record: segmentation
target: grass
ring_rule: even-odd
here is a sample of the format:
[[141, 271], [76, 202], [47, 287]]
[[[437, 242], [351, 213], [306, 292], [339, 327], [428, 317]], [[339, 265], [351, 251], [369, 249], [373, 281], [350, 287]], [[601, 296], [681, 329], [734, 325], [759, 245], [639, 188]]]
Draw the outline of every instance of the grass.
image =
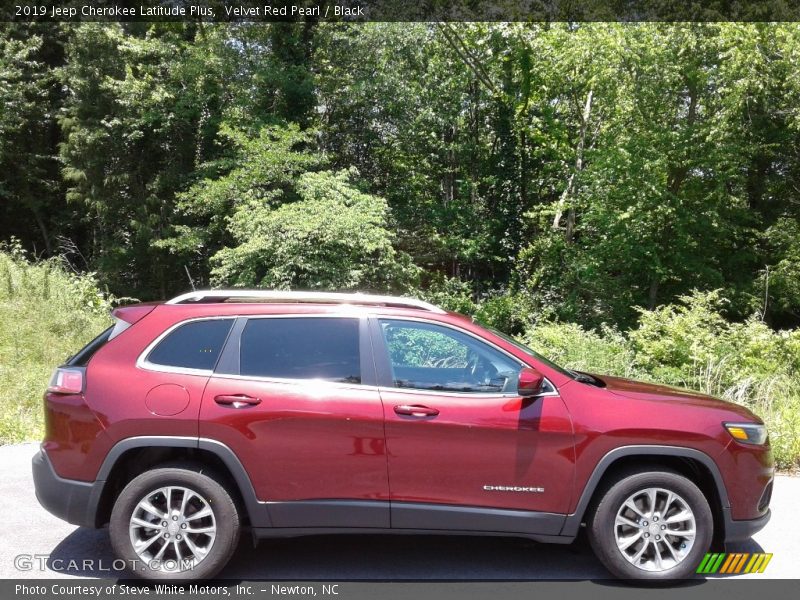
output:
[[99, 291], [92, 275], [79, 276], [70, 273], [60, 261], [55, 260], [33, 263], [29, 262], [18, 248], [12, 247], [0, 252], [0, 407], [0, 443], [4, 444], [41, 439], [43, 432], [42, 396], [54, 369], [110, 324], [109, 303]]

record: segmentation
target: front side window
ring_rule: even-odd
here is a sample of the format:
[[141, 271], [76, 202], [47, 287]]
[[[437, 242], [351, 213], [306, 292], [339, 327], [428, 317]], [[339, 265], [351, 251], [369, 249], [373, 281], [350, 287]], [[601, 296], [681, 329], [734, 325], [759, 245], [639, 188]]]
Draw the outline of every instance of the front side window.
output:
[[357, 319], [345, 318], [293, 318], [274, 318], [250, 319], [242, 332], [240, 347], [240, 374], [244, 375], [288, 379], [318, 379], [346, 383], [361, 383], [359, 343], [359, 323]]
[[385, 319], [380, 322], [391, 368], [394, 387], [428, 390], [476, 393], [516, 393], [521, 364], [503, 353], [471, 336], [450, 328], [433, 324], [410, 321]]
[[213, 370], [232, 325], [234, 319], [212, 319], [195, 321], [181, 325], [167, 335], [150, 353], [147, 358], [148, 363], [161, 366], [205, 370]]

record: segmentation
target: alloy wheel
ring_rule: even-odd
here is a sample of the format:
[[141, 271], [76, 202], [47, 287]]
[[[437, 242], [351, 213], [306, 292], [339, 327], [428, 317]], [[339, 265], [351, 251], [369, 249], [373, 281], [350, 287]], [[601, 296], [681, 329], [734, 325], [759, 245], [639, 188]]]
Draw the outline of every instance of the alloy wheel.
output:
[[614, 525], [615, 539], [618, 549], [628, 562], [645, 571], [656, 572], [668, 571], [683, 561], [692, 549], [697, 534], [695, 516], [688, 503], [681, 496], [670, 490], [656, 487], [649, 487], [636, 492], [624, 501], [617, 512]]
[[217, 531], [215, 515], [208, 501], [195, 491], [185, 487], [172, 486], [160, 488], [148, 493], [138, 503], [132, 513], [129, 524], [130, 539], [136, 554], [150, 569], [169, 572], [177, 572], [191, 570], [207, 556], [213, 546]]

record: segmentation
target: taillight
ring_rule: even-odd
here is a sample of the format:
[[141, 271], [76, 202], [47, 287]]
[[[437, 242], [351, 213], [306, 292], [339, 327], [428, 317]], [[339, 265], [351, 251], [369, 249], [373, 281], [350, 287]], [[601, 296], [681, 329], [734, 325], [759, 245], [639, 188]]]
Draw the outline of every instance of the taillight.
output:
[[83, 392], [84, 376], [84, 369], [80, 368], [69, 368], [59, 367], [54, 372], [47, 390], [49, 392], [69, 394], [79, 394]]

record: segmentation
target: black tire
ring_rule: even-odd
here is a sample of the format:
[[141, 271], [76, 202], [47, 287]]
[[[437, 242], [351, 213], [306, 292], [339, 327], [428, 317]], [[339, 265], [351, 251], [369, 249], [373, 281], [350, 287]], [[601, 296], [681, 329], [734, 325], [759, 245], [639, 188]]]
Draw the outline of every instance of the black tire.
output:
[[[141, 578], [153, 580], [196, 580], [212, 578], [225, 566], [236, 549], [240, 532], [240, 518], [236, 503], [222, 483], [223, 479], [201, 465], [176, 463], [157, 466], [133, 479], [122, 491], [117, 498], [111, 514], [109, 529], [112, 546], [118, 558], [124, 560], [130, 572]], [[195, 542], [204, 541], [210, 549], [195, 565], [182, 570], [177, 566], [163, 570], [155, 569], [135, 552], [130, 531], [130, 521], [140, 501], [157, 490], [169, 486], [181, 487], [190, 490], [201, 497], [213, 514], [198, 522], [208, 524], [212, 519], [216, 529], [215, 538], [193, 535]], [[170, 543], [177, 544], [177, 535], [183, 534], [183, 538], [188, 537], [185, 530], [174, 532]], [[166, 550], [162, 562], [174, 555], [174, 547]], [[184, 538], [182, 554], [191, 552]], [[161, 546], [163, 539], [154, 540], [153, 546]], [[188, 527], [195, 527], [194, 522], [187, 521]], [[199, 503], [201, 499], [195, 499], [191, 502]], [[143, 530], [150, 535], [151, 529]]]
[[[588, 517], [587, 532], [593, 551], [608, 570], [618, 578], [657, 581], [691, 578], [711, 544], [713, 533], [713, 516], [707, 499], [695, 484], [675, 471], [639, 468], [624, 471], [602, 488], [594, 510]], [[618, 512], [628, 498], [636, 493], [651, 488], [658, 488], [675, 493], [683, 500], [694, 515], [696, 533], [693, 545], [677, 564], [660, 571], [649, 571], [635, 565], [626, 558], [617, 544], [615, 523]], [[644, 536], [648, 537], [647, 542], [653, 543], [658, 531], [651, 532], [642, 527], [642, 539], [631, 546], [633, 555], [645, 543]], [[681, 538], [670, 537], [674, 547], [680, 552]], [[666, 541], [659, 542], [658, 547], [667, 557], [666, 538], [659, 538]], [[652, 556], [655, 565], [655, 549], [645, 550], [647, 556]], [[621, 529], [623, 533], [630, 530], [635, 537], [638, 529]], [[660, 501], [666, 503], [666, 495], [659, 494]], [[652, 527], [652, 523], [639, 519], [639, 523], [646, 522]]]

